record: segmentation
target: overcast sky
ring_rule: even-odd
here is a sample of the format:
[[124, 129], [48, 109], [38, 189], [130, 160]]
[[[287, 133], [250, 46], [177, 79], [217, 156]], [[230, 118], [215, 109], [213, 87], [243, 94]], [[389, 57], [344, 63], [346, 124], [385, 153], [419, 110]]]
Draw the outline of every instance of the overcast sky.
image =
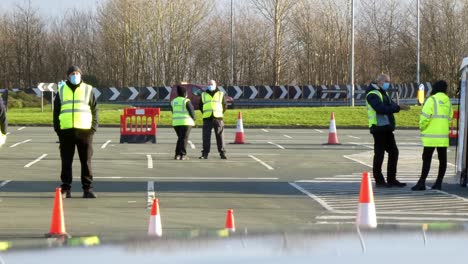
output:
[[[99, 4], [104, 2], [107, 0], [30, 0], [33, 8], [38, 9], [41, 16], [51, 16], [55, 17], [59, 16], [63, 13], [72, 8], [82, 8], [85, 10], [92, 10], [96, 8]], [[12, 10], [18, 5], [27, 7], [29, 0], [0, 0], [0, 9], [2, 12]]]

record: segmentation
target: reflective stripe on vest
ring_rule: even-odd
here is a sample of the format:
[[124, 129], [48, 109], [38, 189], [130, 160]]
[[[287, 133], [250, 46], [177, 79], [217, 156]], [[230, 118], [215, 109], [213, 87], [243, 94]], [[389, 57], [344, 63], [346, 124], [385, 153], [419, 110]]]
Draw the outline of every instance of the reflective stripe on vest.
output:
[[89, 103], [91, 96], [92, 90], [92, 86], [88, 85], [82, 82], [75, 90], [74, 92], [65, 84], [59, 88], [58, 92], [61, 103], [61, 109], [59, 117], [60, 123], [60, 128], [63, 129], [77, 128], [82, 129], [90, 129], [92, 125], [92, 115]]
[[[432, 104], [433, 109], [433, 113], [428, 113], [424, 112], [424, 106], [421, 115], [421, 120], [429, 119], [429, 123], [425, 129], [421, 131], [421, 138], [423, 146], [430, 147], [449, 147], [449, 124], [451, 121], [452, 110], [452, 106], [449, 100], [445, 94], [441, 93], [438, 93], [428, 98], [431, 98], [426, 101], [426, 104]], [[444, 105], [444, 101], [448, 103], [448, 107]]]
[[209, 118], [213, 114], [214, 117], [218, 118], [222, 118], [223, 116], [223, 111], [222, 100], [224, 96], [224, 92], [218, 91], [212, 96], [206, 92], [202, 92], [203, 113], [203, 118]]
[[370, 128], [374, 125], [378, 126], [382, 126], [389, 125], [390, 123], [389, 117], [387, 115], [377, 114], [376, 112], [369, 103], [368, 104], [367, 98], [370, 94], [374, 94], [378, 95], [381, 101], [383, 102], [383, 95], [377, 90], [373, 90], [368, 93], [366, 97], [366, 102], [368, 118], [368, 124]]
[[190, 115], [186, 108], [186, 103], [190, 101], [189, 99], [182, 97], [177, 97], [171, 102], [172, 110], [173, 110], [172, 115], [172, 126], [193, 126], [195, 125], [194, 121]]

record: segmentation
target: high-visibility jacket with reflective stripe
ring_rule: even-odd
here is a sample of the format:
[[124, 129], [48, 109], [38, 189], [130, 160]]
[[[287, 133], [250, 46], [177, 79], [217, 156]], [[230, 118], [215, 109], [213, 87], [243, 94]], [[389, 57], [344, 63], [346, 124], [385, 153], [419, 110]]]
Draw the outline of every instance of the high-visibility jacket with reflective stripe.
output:
[[172, 126], [194, 126], [195, 124], [186, 107], [187, 102], [191, 101], [190, 100], [186, 98], [178, 96], [171, 102], [172, 110]]
[[420, 118], [419, 125], [421, 132], [421, 139], [424, 147], [449, 147], [449, 136], [448, 138], [450, 124], [453, 116], [453, 110], [448, 96], [444, 93], [439, 92], [429, 97], [424, 104]]
[[377, 114], [377, 113], [368, 102], [367, 100], [367, 96], [371, 95], [369, 94], [374, 94], [379, 96], [380, 99], [383, 103], [383, 95], [377, 90], [371, 90], [366, 96], [366, 102], [368, 118], [368, 123], [369, 127], [372, 127], [373, 125], [380, 126], [390, 125], [390, 121], [388, 115], [381, 114]]
[[203, 92], [201, 96], [202, 96], [203, 110], [203, 118], [207, 118], [211, 117], [212, 113], [215, 118], [222, 118], [223, 116], [223, 109], [222, 100], [224, 96], [224, 92], [218, 91], [212, 96], [206, 92]]
[[59, 117], [60, 123], [60, 128], [63, 129], [77, 128], [82, 129], [91, 129], [92, 125], [92, 114], [89, 103], [90, 101], [92, 90], [92, 86], [86, 84], [82, 82], [74, 91], [69, 87], [65, 84], [58, 89], [58, 96], [60, 97], [61, 105], [61, 109]]

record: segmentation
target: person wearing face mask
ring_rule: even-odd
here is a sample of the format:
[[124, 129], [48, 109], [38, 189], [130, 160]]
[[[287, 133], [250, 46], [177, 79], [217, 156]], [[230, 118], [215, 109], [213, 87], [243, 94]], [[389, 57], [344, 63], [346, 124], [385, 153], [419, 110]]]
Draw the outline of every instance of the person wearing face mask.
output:
[[[409, 106], [403, 104], [399, 105], [392, 101], [387, 91], [390, 87], [390, 78], [387, 74], [382, 74], [377, 77], [377, 82], [370, 84], [366, 91], [366, 102], [370, 132], [373, 136], [374, 140], [373, 175], [376, 187], [405, 187], [406, 183], [399, 182], [396, 177], [399, 152], [393, 132], [395, 129], [395, 122], [394, 113], [397, 113], [401, 110], [409, 110]], [[382, 168], [385, 152], [388, 152], [387, 175], [387, 182], [382, 173]]]
[[223, 115], [226, 110], [226, 103], [224, 93], [218, 89], [214, 80], [211, 80], [207, 90], [202, 93], [200, 99], [200, 110], [203, 114], [203, 147], [202, 154], [198, 159], [207, 159], [210, 151], [211, 143], [211, 133], [213, 128], [214, 128], [218, 151], [221, 159], [227, 159], [226, 154], [224, 138], [224, 126]]
[[62, 183], [61, 188], [63, 198], [71, 198], [72, 170], [72, 165], [76, 147], [78, 151], [79, 158], [81, 163], [81, 181], [83, 192], [83, 198], [96, 198], [92, 185], [93, 181], [93, 176], [91, 168], [91, 160], [93, 152], [93, 136], [97, 129], [98, 125], [98, 108], [96, 99], [92, 91], [93, 87], [83, 82], [81, 78], [82, 73], [79, 67], [75, 66], [71, 66], [67, 71], [68, 80], [59, 86], [54, 102], [54, 110], [53, 119], [54, 129], [59, 138], [61, 162], [61, 179]]
[[173, 99], [171, 103], [172, 119], [172, 125], [178, 137], [176, 145], [175, 154], [174, 160], [188, 160], [186, 149], [191, 128], [195, 125], [195, 119], [196, 119], [193, 105], [187, 97], [186, 88], [179, 85], [177, 88], [177, 97]]

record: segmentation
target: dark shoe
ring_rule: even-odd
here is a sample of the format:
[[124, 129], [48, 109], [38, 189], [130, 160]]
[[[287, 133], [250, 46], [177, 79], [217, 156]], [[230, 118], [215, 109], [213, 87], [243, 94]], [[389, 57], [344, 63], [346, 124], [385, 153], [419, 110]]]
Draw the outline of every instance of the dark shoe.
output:
[[220, 158], [223, 159], [225, 159], [226, 161], [227, 158], [225, 154], [220, 154]]
[[71, 198], [72, 198], [71, 193], [71, 191], [69, 190], [63, 190], [61, 191], [62, 199]]
[[206, 159], [209, 157], [207, 155], [203, 155], [198, 158], [200, 159]]
[[388, 181], [387, 184], [389, 187], [404, 187], [408, 184], [397, 181], [399, 180], [394, 180], [392, 181]]
[[386, 182], [376, 182], [375, 185], [376, 188], [385, 188], [389, 187]]
[[413, 191], [422, 191], [426, 190], [426, 188], [424, 184], [417, 184], [410, 189]]
[[430, 188], [433, 190], [441, 190], [441, 184], [439, 185], [440, 184], [435, 184]]
[[86, 189], [83, 193], [83, 198], [97, 198], [97, 197], [93, 191], [90, 190], [86, 191]]

